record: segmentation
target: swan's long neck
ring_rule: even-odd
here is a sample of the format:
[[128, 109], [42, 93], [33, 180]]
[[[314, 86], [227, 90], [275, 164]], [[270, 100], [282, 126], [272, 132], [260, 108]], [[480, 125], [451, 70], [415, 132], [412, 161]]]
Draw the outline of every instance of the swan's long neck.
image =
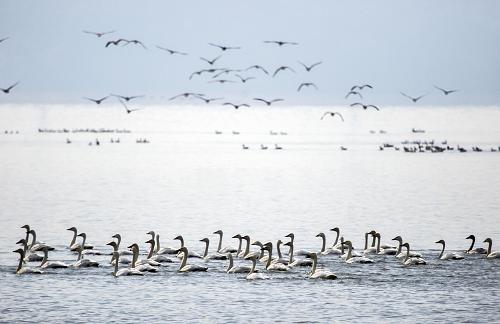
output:
[[337, 245], [339, 238], [339, 233], [340, 232], [336, 231], [336, 236], [335, 241], [332, 246], [332, 247]]
[[492, 242], [490, 239], [488, 242], [488, 247], [486, 256], [487, 254], [487, 257], [490, 253], [491, 255], [492, 246]]
[[445, 248], [445, 243], [442, 243], [442, 249], [440, 254], [439, 254], [438, 258], [441, 258], [443, 256]]
[[470, 252], [473, 248], [475, 243], [475, 237], [471, 237], [472, 241], [472, 242], [469, 248], [466, 252]]
[[82, 257], [82, 248], [81, 248], [79, 249], [78, 250], [78, 254], [77, 261], [80, 261]]
[[398, 240], [398, 244], [399, 242], [398, 247], [397, 254], [395, 255], [399, 255], [401, 253], [402, 249], [402, 240]]
[[[266, 265], [266, 269], [271, 265], [272, 257], [272, 245], [270, 245], [268, 249], [267, 249], [269, 253], [268, 259]], [[263, 252], [263, 250], [260, 251]]]
[[[121, 243], [121, 235], [120, 235], [118, 236], [117, 237], [117, 243], [116, 245], [118, 251]], [[84, 248], [83, 246], [82, 248]]]
[[73, 246], [75, 244], [77, 236], [77, 232], [75, 231], [73, 231], [73, 237], [69, 245], [69, 247]]
[[31, 230], [32, 238], [32, 242], [30, 246], [30, 249], [35, 245], [36, 241], [36, 232], [33, 230]]
[[209, 241], [207, 241], [209, 240], [205, 241], [205, 245], [206, 244], [203, 256], [203, 258], [207, 257], [209, 248]]
[[112, 261], [110, 262], [112, 262], [114, 258], [115, 261], [114, 270], [113, 274], [115, 277], [118, 271], [119, 259], [117, 258], [113, 255]]
[[293, 263], [293, 253], [294, 251], [293, 244], [290, 244], [289, 253], [289, 264]]
[[237, 253], [236, 256], [238, 256], [240, 254], [242, 245], [242, 238], [240, 237], [237, 239], [239, 240]]
[[188, 253], [187, 251], [183, 251], [183, 256], [181, 264], [179, 270], [186, 266], [187, 263]]
[[17, 273], [21, 270], [23, 262], [24, 257], [24, 253], [19, 255], [21, 256], [20, 257], [17, 269], [16, 268], [16, 273]]
[[404, 262], [406, 262], [409, 258], [410, 253], [410, 249], [409, 245], [406, 246], [407, 250], [406, 257], [405, 256]]
[[379, 253], [380, 251], [381, 239], [380, 235], [377, 235], [377, 242], [376, 253]]
[[233, 268], [233, 258], [231, 253], [229, 253], [228, 256], [229, 262], [226, 272], [230, 272], [228, 271]]
[[134, 247], [133, 250], [133, 255], [132, 259], [131, 268], [135, 268], [136, 267], [136, 263], [138, 258], [139, 251], [138, 248]]
[[281, 243], [281, 241], [278, 241], [277, 244], [277, 252], [279, 259], [282, 259], [282, 255], [280, 247]]
[[29, 230], [27, 230], [26, 233], [25, 241], [28, 242], [29, 240]]
[[375, 247], [376, 242], [376, 238], [377, 239], [375, 235], [372, 235], [372, 240], [371, 247]]
[[223, 235], [222, 233], [218, 234], [220, 235], [218, 245], [217, 252], [221, 252], [220, 251], [222, 247], [222, 241]]
[[317, 257], [313, 257], [312, 259], [313, 265], [312, 263], [312, 268], [310, 274], [311, 275], [313, 275], [315, 273], [317, 266]]
[[152, 257], [154, 253], [155, 242], [153, 239], [150, 244], [150, 250], [148, 255], [147, 258], [148, 259]]
[[156, 248], [155, 252], [157, 253], [160, 249], [160, 241], [158, 233], [156, 236]]
[[345, 238], [341, 237], [341, 253], [344, 254], [345, 252], [345, 248], [343, 242], [344, 244], [344, 239]]
[[185, 247], [184, 246], [184, 240], [182, 236], [179, 238], [179, 239], [181, 243], [181, 248]]
[[48, 251], [49, 250], [45, 249], [42, 251], [44, 252], [44, 256], [40, 265], [41, 266], [43, 266], [48, 260]]
[[326, 248], [326, 237], [322, 235], [321, 237], [322, 239], [322, 245], [321, 252], [324, 252]]
[[25, 239], [23, 242], [22, 240], [23, 248], [24, 253], [26, 253], [28, 249], [27, 241]]
[[81, 247], [83, 250], [85, 247], [86, 239], [86, 235], [85, 235], [82, 237], [83, 239]]
[[368, 246], [368, 233], [365, 233], [365, 241], [364, 250], [366, 250]]
[[244, 257], [248, 255], [249, 254], [250, 244], [250, 239], [246, 239], [245, 237], [246, 242], [246, 246], [245, 250]]
[[255, 270], [256, 265], [257, 261], [254, 257], [252, 260], [252, 265], [251, 269], [249, 273], [249, 275], [253, 273]]
[[352, 245], [350, 244], [348, 244], [348, 250], [347, 254], [346, 261], [350, 259], [351, 257], [352, 259]]

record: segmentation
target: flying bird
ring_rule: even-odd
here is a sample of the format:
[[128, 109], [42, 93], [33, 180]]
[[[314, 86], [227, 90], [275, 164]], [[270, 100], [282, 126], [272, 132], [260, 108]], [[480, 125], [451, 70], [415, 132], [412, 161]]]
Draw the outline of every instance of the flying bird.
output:
[[373, 89], [373, 87], [372, 86], [368, 84], [366, 84], [359, 86], [360, 85], [355, 85], [351, 87], [350, 91], [354, 91], [356, 89], [362, 90], [366, 87], [371, 88], [369, 89]]
[[211, 65], [212, 65], [221, 57], [220, 55], [215, 58], [211, 60], [201, 57], [199, 58], [202, 60], [206, 62]]
[[234, 75], [240, 79], [242, 83], [246, 83], [249, 80], [255, 79], [255, 77], [247, 77], [245, 78], [238, 74], [236, 74]]
[[146, 47], [141, 41], [137, 40], [133, 39], [135, 40], [125, 40], [127, 43], [123, 45], [129, 45], [131, 43], [137, 45], [141, 45], [144, 49], [148, 49]]
[[321, 61], [313, 64], [309, 66], [308, 66], [305, 64], [299, 61], [297, 62], [299, 63], [304, 67], [307, 72], [309, 72], [316, 66], [322, 63]]
[[329, 115], [330, 116], [335, 117], [333, 116], [337, 115], [341, 118], [342, 122], [344, 122], [344, 118], [343, 117], [340, 113], [336, 112], [332, 112], [328, 111], [324, 113], [320, 120], [321, 120], [325, 119], [323, 118]]
[[458, 89], [452, 90], [446, 90], [442, 88], [435, 86], [434, 87], [440, 90], [445, 94], [443, 95], [448, 95], [454, 92], [460, 91]]
[[305, 83], [301, 83], [298, 88], [297, 90], [298, 92], [304, 87], [308, 87], [312, 86], [318, 90], [319, 90], [317, 86], [313, 83], [311, 82], [307, 82]]
[[208, 104], [209, 103], [212, 101], [221, 100], [225, 98], [206, 98], [202, 96], [195, 95], [194, 94], [195, 98], [197, 98], [204, 101]]
[[0, 88], [0, 90], [2, 90], [5, 94], [9, 94], [12, 89], [19, 84], [19, 81], [15, 83], [7, 88], [3, 89], [5, 88]]
[[217, 47], [223, 51], [230, 50], [241, 49], [241, 47], [237, 47], [225, 46], [219, 45], [212, 43], [207, 43], [212, 46]]
[[99, 105], [103, 102], [102, 101], [106, 100], [109, 96], [105, 96], [105, 97], [98, 99], [94, 99], [87, 97], [83, 97], [86, 99], [94, 102]]
[[262, 70], [265, 74], [269, 74], [268, 71], [261, 66], [259, 65], [255, 65], [251, 66], [244, 70], [247, 71], [251, 69], [255, 69]]
[[377, 106], [373, 105], [365, 105], [361, 103], [354, 103], [349, 106], [353, 107], [358, 106], [363, 106], [361, 107], [365, 110], [370, 107], [371, 107], [377, 110], [378, 112], [379, 110], [379, 109]]
[[108, 46], [113, 45], [117, 46], [122, 42], [128, 42], [128, 40], [121, 38], [120, 39], [109, 41], [105, 44], [106, 49]]
[[400, 92], [401, 94], [402, 95], [410, 99], [415, 103], [419, 100], [425, 96], [426, 96], [426, 94], [416, 97], [412, 97], [402, 92]]
[[216, 80], [212, 80], [207, 82], [210, 83], [218, 83], [222, 84], [227, 83], [234, 83], [235, 81], [224, 79], [218, 79]]
[[95, 32], [91, 31], [83, 30], [83, 32], [88, 34], [92, 34], [98, 37], [99, 38], [107, 34], [114, 33], [115, 31], [99, 32]]
[[143, 97], [146, 95], [127, 96], [118, 95], [114, 94], [111, 94], [111, 96], [112, 96], [123, 99], [124, 100], [127, 102], [133, 99]]
[[189, 55], [186, 53], [170, 49], [157, 45], [156, 46], [157, 48], [161, 50], [165, 51], [172, 55], [176, 54], [181, 55]]
[[1, 43], [7, 40], [8, 38], [9, 40], [9, 37], [5, 37], [5, 38], [0, 39], [0, 43]]
[[253, 98], [253, 100], [264, 102], [267, 106], [269, 106], [274, 103], [276, 102], [283, 101], [285, 100], [283, 99], [277, 99], [267, 100], [260, 98]]
[[189, 96], [200, 97], [204, 97], [204, 94], [199, 94], [190, 92], [186, 92], [177, 95], [170, 98], [169, 99], [169, 100], [173, 100], [179, 97], [183, 97], [188, 98]]
[[360, 92], [354, 91], [350, 90], [352, 91], [349, 91], [345, 97], [346, 100], [350, 95], [357, 95], [362, 99], [363, 97]]
[[240, 108], [241, 107], [251, 107], [247, 104], [235, 104], [228, 102], [222, 104], [225, 105], [229, 105], [236, 109]]
[[216, 74], [211, 78], [216, 78], [224, 74], [228, 74], [232, 72], [239, 72], [242, 70], [228, 69], [215, 69], [217, 70], [213, 72], [220, 71], [220, 72]]
[[280, 47], [284, 45], [297, 45], [299, 44], [295, 42], [281, 41], [264, 41], [264, 43], [269, 43], [276, 44]]
[[134, 111], [143, 110], [139, 108], [135, 109], [132, 109], [128, 108], [126, 104], [121, 100], [119, 99], [120, 102], [124, 107], [128, 115], [129, 114]]
[[281, 67], [277, 68], [273, 74], [273, 76], [274, 78], [276, 74], [281, 71], [287, 70], [287, 69], [292, 71], [292, 72], [296, 73], [295, 70], [294, 71], [291, 67], [285, 66], [279, 66]]

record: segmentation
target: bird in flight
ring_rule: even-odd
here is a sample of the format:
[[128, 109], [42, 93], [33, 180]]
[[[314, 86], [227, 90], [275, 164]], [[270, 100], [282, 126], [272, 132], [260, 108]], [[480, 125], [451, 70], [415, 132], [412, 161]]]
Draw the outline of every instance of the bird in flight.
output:
[[439, 90], [440, 90], [445, 94], [443, 95], [448, 95], [454, 92], [460, 91], [458, 89], [450, 90], [446, 90], [442, 88], [435, 86], [433, 86]]
[[95, 99], [87, 97], [83, 97], [86, 99], [94, 102], [99, 105], [103, 102], [102, 101], [106, 100], [109, 96], [105, 96], [105, 97], [99, 99]]
[[222, 75], [224, 74], [228, 74], [232, 72], [239, 72], [242, 70], [230, 69], [225, 68], [221, 69], [214, 69], [214, 71], [212, 72], [220, 71], [220, 72], [212, 76], [213, 79], [217, 78]]
[[8, 39], [10, 38], [8, 37], [4, 37], [6, 38], [2, 38], [0, 39], [0, 43], [1, 43], [7, 40]]
[[210, 83], [218, 83], [222, 84], [227, 83], [234, 83], [235, 81], [224, 79], [218, 79], [216, 80], [212, 80], [207, 82]]
[[248, 80], [255, 79], [255, 77], [247, 77], [245, 78], [238, 74], [236, 74], [234, 75], [240, 79], [242, 83], [246, 83]]
[[269, 106], [274, 103], [276, 102], [283, 101], [285, 100], [283, 99], [277, 99], [267, 100], [260, 98], [253, 98], [253, 100], [264, 102], [267, 106]]
[[99, 38], [107, 34], [114, 33], [115, 31], [99, 32], [95, 32], [91, 31], [83, 30], [83, 32], [88, 34], [92, 34], [98, 37]]
[[426, 94], [416, 97], [412, 97], [402, 92], [400, 92], [401, 94], [402, 95], [410, 99], [415, 103], [419, 100], [425, 96], [426, 96]]
[[279, 66], [281, 67], [277, 68], [273, 74], [273, 78], [274, 77], [276, 76], [278, 72], [282, 71], [287, 70], [287, 69], [292, 71], [292, 72], [296, 73], [295, 70], [294, 71], [291, 67], [285, 66]]
[[281, 41], [264, 41], [264, 43], [269, 43], [276, 44], [280, 47], [284, 45], [297, 45], [299, 44], [295, 42]]
[[378, 112], [379, 110], [379, 109], [377, 106], [373, 105], [365, 105], [361, 103], [354, 103], [349, 106], [353, 107], [358, 106], [363, 106], [361, 107], [365, 110], [370, 107], [371, 107], [377, 110]]
[[200, 59], [206, 62], [211, 65], [212, 65], [222, 56], [220, 55], [215, 58], [211, 60], [207, 59], [203, 57], [200, 57]]
[[128, 115], [129, 114], [134, 111], [143, 110], [139, 108], [135, 109], [132, 109], [128, 108], [126, 104], [121, 100], [119, 99], [120, 102], [124, 107]]
[[181, 55], [189, 55], [186, 53], [170, 49], [157, 45], [156, 46], [157, 48], [161, 50], [165, 51], [172, 55], [176, 54]]
[[255, 69], [262, 70], [265, 74], [269, 74], [268, 71], [261, 66], [259, 65], [255, 65], [251, 66], [244, 70], [247, 71], [251, 69]]
[[251, 107], [247, 104], [235, 104], [228, 102], [222, 104], [225, 105], [229, 105], [236, 109], [240, 108], [241, 107]]
[[319, 90], [317, 86], [313, 83], [311, 82], [307, 82], [305, 83], [301, 83], [298, 88], [297, 90], [298, 92], [304, 87], [308, 87], [312, 86], [318, 90]]
[[225, 46], [212, 43], [207, 43], [212, 46], [217, 47], [223, 51], [230, 50], [242, 49], [240, 48], [242, 47], [237, 47]]
[[297, 62], [299, 63], [304, 67], [307, 72], [309, 72], [316, 66], [321, 64], [322, 63], [321, 61], [313, 64], [309, 66], [308, 66], [305, 64], [299, 61]]
[[346, 100], [350, 95], [357, 95], [362, 99], [363, 97], [360, 92], [354, 91], [350, 90], [352, 91], [349, 91], [345, 97]]
[[143, 97], [145, 96], [143, 95], [129, 96], [125, 96], [113, 94], [110, 95], [112, 96], [123, 99], [124, 100], [127, 102], [133, 99]]
[[362, 90], [366, 87], [371, 88], [369, 89], [373, 89], [373, 87], [372, 86], [368, 84], [366, 84], [359, 86], [360, 85], [355, 85], [351, 87], [350, 91], [354, 91], [356, 89]]
[[11, 90], [12, 89], [19, 84], [19, 81], [15, 83], [7, 88], [3, 89], [5, 88], [0, 88], [0, 90], [2, 90], [5, 94], [9, 94]]
[[225, 98], [206, 98], [202, 96], [196, 95], [194, 95], [194, 97], [204, 101], [208, 104], [209, 103], [212, 101], [221, 100]]
[[340, 113], [336, 112], [332, 112], [328, 111], [324, 113], [320, 120], [323, 120], [326, 116], [330, 115], [329, 116], [335, 117], [333, 116], [337, 115], [341, 118], [342, 122], [344, 122], [344, 118], [343, 117]]
[[129, 45], [131, 43], [137, 45], [141, 45], [144, 49], [148, 49], [146, 47], [141, 41], [137, 40], [133, 39], [135, 40], [125, 40], [127, 43], [124, 45]]
[[188, 98], [189, 96], [200, 97], [204, 97], [204, 94], [200, 94], [189, 92], [185, 92], [172, 97], [168, 100], [172, 100], [175, 99], [179, 97], [183, 97]]
[[106, 48], [110, 46], [110, 45], [114, 45], [116, 46], [120, 44], [122, 42], [128, 42], [128, 40], [121, 38], [113, 41], [108, 41], [105, 46]]

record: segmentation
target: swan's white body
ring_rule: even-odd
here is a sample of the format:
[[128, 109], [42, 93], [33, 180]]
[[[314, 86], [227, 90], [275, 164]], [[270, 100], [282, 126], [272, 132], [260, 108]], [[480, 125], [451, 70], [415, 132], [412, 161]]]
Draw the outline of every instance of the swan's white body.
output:
[[250, 270], [250, 271], [246, 277], [247, 280], [262, 280], [269, 279], [269, 277], [267, 275], [260, 273], [255, 272], [255, 269], [257, 261], [257, 257], [255, 256], [249, 256], [251, 257], [246, 257], [246, 259], [250, 259], [252, 262], [252, 266]]
[[96, 261], [89, 259], [82, 259], [82, 251], [81, 247], [79, 247], [78, 252], [78, 257], [76, 262], [72, 265], [74, 268], [89, 267], [98, 267], [99, 265], [100, 264]]
[[249, 266], [234, 266], [233, 263], [233, 258], [231, 253], [229, 253], [228, 252], [227, 257], [229, 261], [228, 266], [226, 270], [227, 273], [247, 273], [251, 271], [251, 267]]
[[272, 262], [272, 244], [270, 241], [269, 244], [268, 242], [264, 248], [264, 249], [268, 251], [268, 259], [266, 265], [266, 269], [269, 271], [287, 271], [291, 269], [286, 265], [282, 263], [276, 262]]
[[470, 246], [468, 250], [464, 252], [467, 254], [485, 254], [487, 253], [487, 249], [481, 248], [483, 247], [474, 248], [475, 241], [475, 237], [474, 235], [470, 235], [465, 239], [471, 239], [472, 241]]
[[[73, 232], [73, 237], [69, 245], [70, 250], [73, 251], [78, 251], [78, 248], [82, 246], [78, 243], [76, 243], [77, 233], [78, 235], [77, 230], [75, 227], [71, 227], [71, 228], [66, 229]], [[91, 249], [95, 248], [91, 245], [87, 245], [87, 244], [82, 248], [87, 249]]]
[[150, 263], [152, 263], [156, 266], [158, 266], [161, 264], [157, 262], [147, 259], [142, 260], [138, 260], [139, 253], [139, 249], [138, 245], [134, 243], [129, 248], [132, 252], [133, 253], [132, 260], [130, 267], [130, 269], [134, 269], [138, 271], [145, 272], [156, 272], [159, 270]]
[[23, 267], [23, 261], [25, 257], [25, 252], [22, 250], [24, 249], [18, 249], [12, 252], [16, 252], [20, 254], [20, 258], [19, 261], [18, 266], [15, 273], [19, 275], [24, 274], [44, 274], [42, 273], [44, 272], [39, 269], [35, 268], [31, 268]]
[[311, 266], [313, 265], [313, 261], [309, 258], [305, 259], [294, 259], [293, 249], [294, 249], [292, 240], [284, 245], [290, 246], [289, 247], [289, 254], [288, 267], [292, 268], [295, 267]]
[[199, 240], [205, 242], [206, 245], [203, 256], [202, 256], [205, 261], [214, 260], [225, 260], [227, 259], [227, 255], [219, 253], [219, 252], [212, 254], [209, 255], [208, 253], [209, 247], [209, 242], [210, 242], [208, 238], [203, 238], [205, 239]]
[[404, 243], [403, 246], [405, 246], [407, 249], [406, 255], [404, 260], [403, 263], [405, 265], [423, 265], [427, 264], [425, 260], [419, 257], [410, 257], [410, 247], [408, 243]]
[[309, 274], [309, 278], [312, 279], [328, 279], [332, 280], [337, 279], [337, 276], [332, 272], [328, 270], [324, 269], [317, 269], [317, 257], [316, 253], [312, 253], [311, 255], [312, 261], [312, 268]]
[[487, 243], [488, 243], [488, 247], [486, 255], [486, 258], [491, 259], [500, 258], [500, 252], [498, 251], [492, 252], [492, 242], [491, 238], [488, 238], [483, 241]]
[[374, 261], [364, 256], [353, 256], [352, 249], [352, 243], [349, 241], [345, 241], [344, 244], [348, 246], [348, 251], [345, 260], [345, 262], [349, 264], [358, 263], [362, 263], [364, 264], [369, 263], [373, 263]]
[[47, 268], [68, 268], [69, 266], [70, 265], [63, 263], [65, 262], [57, 261], [48, 261], [48, 249], [46, 248], [43, 249], [44, 255], [43, 259], [40, 265], [40, 268], [44, 269]]
[[460, 254], [451, 252], [444, 253], [445, 247], [445, 242], [444, 240], [440, 240], [435, 243], [442, 244], [442, 249], [438, 257], [441, 260], [459, 260], [464, 259], [464, 256]]
[[[113, 254], [112, 261], [110, 262], [114, 263], [114, 269], [113, 274], [115, 277], [124, 276], [137, 275], [141, 276], [145, 274], [137, 269], [131, 268], [126, 268], [119, 270], [118, 269], [118, 264], [121, 263], [120, 260], [120, 255], [118, 251], [114, 251]], [[118, 260], [118, 262], [115, 261]]]

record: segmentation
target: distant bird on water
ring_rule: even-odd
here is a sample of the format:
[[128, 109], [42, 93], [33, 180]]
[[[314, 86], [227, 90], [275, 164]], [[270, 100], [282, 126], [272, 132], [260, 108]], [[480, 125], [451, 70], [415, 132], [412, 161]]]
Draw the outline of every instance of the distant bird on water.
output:
[[241, 107], [251, 107], [247, 104], [235, 104], [228, 102], [222, 104], [225, 105], [229, 105], [236, 109], [240, 108]]
[[317, 90], [319, 90], [317, 86], [313, 83], [311, 82], [307, 82], [305, 83], [301, 83], [298, 88], [297, 90], [298, 92], [304, 87], [311, 87], [311, 86], [315, 88]]
[[419, 100], [425, 96], [426, 96], [426, 94], [416, 97], [412, 97], [402, 92], [400, 92], [401, 94], [402, 95], [410, 99], [415, 103]]
[[357, 95], [362, 99], [363, 97], [361, 93], [356, 91], [351, 91], [353, 90], [349, 91], [345, 97], [346, 100], [350, 95]]
[[343, 117], [340, 113], [336, 112], [332, 112], [328, 111], [323, 114], [323, 116], [319, 119], [322, 120], [327, 116], [329, 115], [330, 116], [335, 117], [333, 116], [337, 115], [341, 118], [342, 122], [344, 122], [344, 118]]
[[272, 76], [275, 77], [280, 71], [284, 71], [288, 69], [289, 70], [295, 73], [296, 73], [295, 70], [294, 71], [291, 67], [285, 66], [281, 66], [279, 67], [275, 70], [275, 71]]
[[356, 89], [362, 90], [366, 87], [372, 89], [374, 88], [372, 86], [368, 84], [365, 84], [360, 86], [359, 85], [355, 85], [351, 87], [350, 91], [354, 91]]
[[302, 65], [305, 69], [308, 73], [309, 72], [316, 66], [322, 64], [322, 61], [315, 63], [309, 66], [308, 66], [305, 64], [299, 61], [298, 63]]
[[255, 65], [251, 66], [244, 70], [247, 71], [251, 69], [255, 69], [262, 70], [265, 74], [269, 74], [267, 70], [261, 66], [259, 65]]
[[354, 103], [349, 106], [353, 107], [358, 106], [363, 106], [361, 107], [365, 110], [370, 107], [371, 107], [377, 110], [378, 112], [379, 110], [379, 109], [377, 106], [373, 105], [365, 105], [361, 103]]
[[285, 100], [283, 99], [279, 99], [267, 100], [260, 98], [253, 98], [253, 100], [264, 102], [267, 106], [269, 106], [274, 103], [276, 102], [283, 101]]
[[112, 96], [123, 99], [124, 100], [127, 102], [133, 99], [143, 97], [145, 96], [143, 95], [129, 96], [125, 96], [113, 94], [110, 95]]
[[240, 48], [242, 47], [237, 47], [225, 46], [212, 43], [207, 43], [212, 46], [217, 47], [223, 51], [230, 50], [242, 49]]
[[215, 58], [211, 60], [207, 59], [203, 57], [200, 57], [200, 59], [206, 62], [211, 65], [212, 65], [222, 56], [220, 55]]
[[119, 99], [120, 102], [124, 107], [128, 115], [129, 114], [134, 111], [143, 110], [139, 108], [135, 109], [132, 109], [128, 108], [126, 104], [121, 100]]
[[105, 96], [105, 97], [98, 99], [94, 99], [87, 97], [83, 97], [86, 99], [94, 102], [99, 105], [103, 102], [102, 101], [106, 100], [109, 96]]
[[459, 91], [458, 89], [450, 90], [446, 90], [442, 88], [435, 86], [433, 86], [437, 89], [442, 91], [444, 95], [448, 95], [455, 92]]
[[5, 94], [9, 94], [12, 89], [19, 84], [19, 81], [15, 83], [7, 88], [3, 89], [5, 88], [0, 88], [0, 90], [2, 90]]
[[278, 41], [272, 40], [274, 41], [264, 41], [264, 43], [267, 43], [276, 44], [281, 47], [281, 46], [286, 45], [298, 45], [298, 43], [294, 42], [282, 41]]
[[156, 46], [157, 48], [161, 50], [165, 51], [172, 55], [176, 54], [181, 55], [189, 55], [186, 53], [170, 49], [157, 45]]
[[99, 38], [107, 34], [113, 33], [116, 31], [112, 30], [114, 31], [100, 32], [95, 32], [91, 31], [83, 30], [84, 33], [91, 34], [97, 36]]

